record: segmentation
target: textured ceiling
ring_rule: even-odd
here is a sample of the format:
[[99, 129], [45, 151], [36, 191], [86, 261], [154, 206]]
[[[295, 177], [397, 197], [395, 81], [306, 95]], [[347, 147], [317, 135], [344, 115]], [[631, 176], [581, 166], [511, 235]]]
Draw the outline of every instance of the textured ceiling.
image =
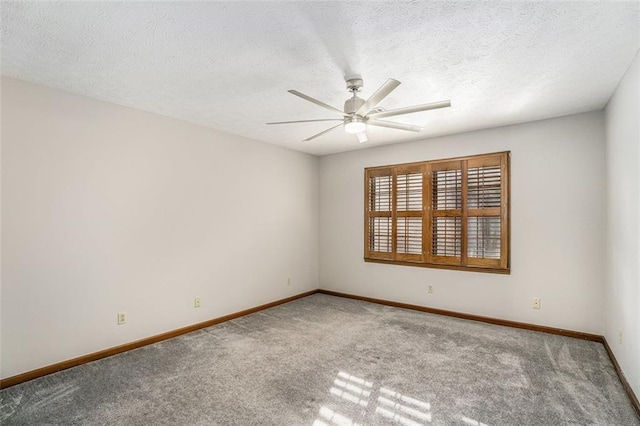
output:
[[[623, 2], [203, 2], [2, 2], [2, 74], [55, 88], [196, 123], [251, 138], [314, 154], [325, 154], [594, 110], [604, 107], [640, 46], [639, 2]], [[403, 83], [380, 104], [387, 109], [451, 99], [451, 108], [396, 117], [387, 120], [424, 126], [422, 133], [370, 127], [368, 143], [360, 145], [355, 137], [338, 129], [308, 143], [302, 140], [331, 126], [325, 122], [269, 126], [265, 122], [333, 117], [331, 113], [286, 92], [293, 88], [341, 109], [348, 95], [343, 76], [359, 73], [365, 81], [361, 96], [366, 99], [390, 76]]]

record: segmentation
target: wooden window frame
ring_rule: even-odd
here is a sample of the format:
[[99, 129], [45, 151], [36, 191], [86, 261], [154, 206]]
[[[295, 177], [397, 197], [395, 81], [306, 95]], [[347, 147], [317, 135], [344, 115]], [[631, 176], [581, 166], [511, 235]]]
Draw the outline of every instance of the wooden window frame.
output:
[[[510, 151], [429, 161], [365, 168], [364, 215], [364, 261], [371, 262], [444, 269], [510, 274]], [[473, 209], [469, 205], [469, 198], [474, 199], [469, 192], [469, 169], [492, 167], [494, 174], [499, 166], [499, 206], [481, 207], [477, 204]], [[472, 257], [474, 251], [469, 252], [468, 247], [469, 240], [475, 241], [469, 232], [469, 218], [481, 218], [483, 217], [499, 218], [499, 238], [486, 236], [487, 240], [495, 242], [493, 254], [499, 251], [499, 258]], [[435, 186], [433, 181], [434, 173], [447, 170], [461, 170], [461, 176], [459, 208], [449, 209], [434, 209], [433, 191]], [[459, 246], [459, 256], [440, 256], [433, 253], [434, 221], [438, 217], [460, 217], [461, 237], [455, 241]], [[422, 254], [397, 253], [397, 221], [399, 217], [422, 217]], [[397, 210], [397, 176], [417, 172], [422, 173], [422, 210]], [[382, 252], [373, 251], [370, 226], [372, 218], [379, 216], [389, 217], [392, 225], [390, 251]], [[375, 194], [370, 193], [371, 179], [388, 175], [391, 179], [391, 211], [372, 211]], [[495, 201], [498, 191], [493, 191]]]

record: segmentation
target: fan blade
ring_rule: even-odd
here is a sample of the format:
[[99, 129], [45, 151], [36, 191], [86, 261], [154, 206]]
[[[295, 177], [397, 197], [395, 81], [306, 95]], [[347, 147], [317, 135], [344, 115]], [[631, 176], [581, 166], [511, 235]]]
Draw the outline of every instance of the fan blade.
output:
[[422, 130], [422, 128], [417, 126], [386, 121], [369, 119], [366, 123], [374, 126], [385, 127], [396, 129], [411, 131], [418, 132]]
[[336, 112], [343, 116], [349, 116], [342, 111], [338, 109], [309, 96], [295, 90], [289, 90], [288, 92], [294, 95], [306, 100], [315, 104], [331, 111]]
[[436, 102], [408, 107], [400, 108], [391, 110], [372, 113], [367, 117], [374, 118], [380, 118], [406, 114], [434, 109], [450, 107], [451, 105], [450, 100]]
[[274, 122], [266, 123], [267, 125], [280, 124], [302, 123], [310, 122], [314, 122], [335, 121], [343, 121], [343, 119], [312, 119], [310, 120], [302, 120], [292, 121]]
[[316, 138], [321, 136], [343, 125], [342, 123], [323, 131], [304, 140], [304, 142], [309, 141]]
[[365, 132], [359, 132], [361, 133], [357, 133], [356, 135], [360, 143], [364, 143], [368, 141], [367, 133]]
[[356, 115], [365, 116], [370, 111], [388, 95], [399, 85], [402, 84], [398, 81], [393, 79], [388, 79], [362, 106], [356, 111]]

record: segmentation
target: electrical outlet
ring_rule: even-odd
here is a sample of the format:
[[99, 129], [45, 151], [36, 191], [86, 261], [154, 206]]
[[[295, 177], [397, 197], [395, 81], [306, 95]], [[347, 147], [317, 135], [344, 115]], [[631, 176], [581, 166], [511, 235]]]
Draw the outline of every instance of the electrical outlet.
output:
[[122, 325], [126, 323], [127, 318], [126, 317], [126, 312], [118, 312], [117, 315], [117, 323], [118, 325]]
[[195, 297], [194, 300], [194, 308], [199, 308], [201, 305], [200, 297]]
[[287, 278], [287, 285], [291, 285], [291, 279], [289, 278]]
[[541, 305], [541, 301], [540, 298], [535, 298], [533, 299], [532, 308], [535, 309], [540, 309]]
[[429, 293], [433, 293], [434, 291], [433, 285], [428, 285], [427, 288], [427, 292]]
[[622, 344], [623, 340], [623, 333], [621, 329], [619, 329], [618, 332], [618, 340], [619, 344]]

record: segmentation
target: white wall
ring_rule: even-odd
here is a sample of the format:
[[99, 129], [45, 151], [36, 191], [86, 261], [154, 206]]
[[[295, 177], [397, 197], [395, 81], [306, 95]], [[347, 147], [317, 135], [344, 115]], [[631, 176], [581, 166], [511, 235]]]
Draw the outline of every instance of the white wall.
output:
[[[604, 116], [601, 111], [554, 119], [321, 157], [320, 165], [320, 288], [342, 292], [474, 314], [599, 334], [603, 332], [601, 291], [603, 276]], [[363, 261], [364, 167], [478, 154], [511, 150], [511, 275], [505, 275], [367, 263]], [[532, 310], [533, 297], [541, 297], [541, 310]], [[428, 294], [425, 287], [434, 284], [434, 294]]]
[[[605, 335], [637, 394], [640, 387], [638, 252], [638, 72], [638, 57], [606, 109], [607, 220], [605, 224], [605, 113], [597, 112], [316, 158], [175, 120], [2, 77], [2, 217], [1, 378], [233, 312], [319, 287], [343, 292]], [[363, 262], [363, 167], [502, 151], [512, 151], [512, 275], [502, 275], [376, 264]], [[117, 311], [128, 311], [128, 325], [116, 326]], [[608, 252], [603, 304], [605, 227]], [[542, 310], [531, 310], [531, 298], [542, 297]], [[202, 298], [202, 308], [192, 308], [195, 295]], [[625, 333], [622, 345], [616, 340], [619, 328]], [[427, 284], [435, 285], [434, 295], [424, 291]]]
[[[14, 80], [2, 78], [2, 237], [1, 374], [4, 378], [50, 364], [245, 309], [317, 288], [318, 276], [318, 158], [186, 123]], [[116, 326], [116, 312], [127, 311], [128, 324]], [[193, 308], [193, 296], [201, 296], [202, 308]]]
[[[605, 109], [606, 119], [606, 233], [607, 237], [606, 276], [604, 287], [604, 334], [622, 369], [636, 395], [640, 397], [640, 284], [639, 269], [640, 257], [639, 246], [640, 238], [638, 222], [640, 213], [639, 200], [640, 175], [639, 171], [640, 155], [638, 147], [640, 143], [640, 52], [636, 57]], [[618, 337], [619, 330], [623, 333], [621, 343]]]

